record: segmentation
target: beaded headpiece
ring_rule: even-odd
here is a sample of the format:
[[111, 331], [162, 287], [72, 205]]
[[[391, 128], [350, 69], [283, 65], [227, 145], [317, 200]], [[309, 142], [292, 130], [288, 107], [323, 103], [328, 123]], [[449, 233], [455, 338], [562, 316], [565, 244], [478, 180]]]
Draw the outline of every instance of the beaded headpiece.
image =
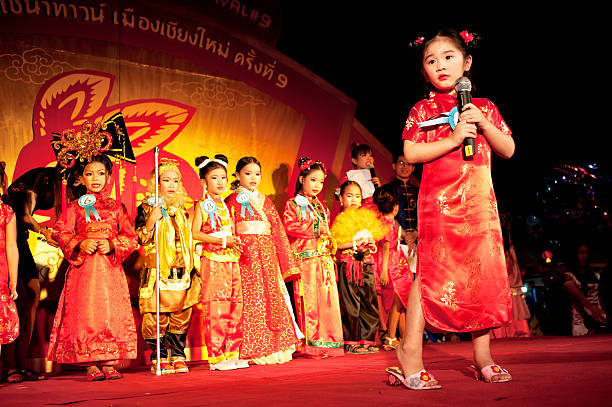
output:
[[72, 168], [78, 159], [81, 162], [89, 162], [93, 156], [98, 155], [110, 149], [112, 142], [112, 138], [109, 132], [102, 130], [102, 124], [86, 121], [81, 126], [81, 131], [77, 132], [72, 129], [64, 130], [60, 135], [53, 133], [52, 147], [56, 153], [58, 163], [65, 169]]
[[158, 172], [160, 175], [169, 170], [176, 172], [180, 179], [181, 177], [181, 173], [179, 167], [179, 162], [176, 160], [171, 158], [167, 158], [163, 157], [165, 158], [160, 158], [160, 163], [158, 168]]
[[97, 122], [85, 121], [81, 126], [80, 130], [69, 129], [65, 130], [61, 133], [52, 133], [52, 139], [51, 144], [57, 158], [58, 164], [65, 170], [71, 168], [75, 165], [77, 160], [83, 163], [90, 161], [92, 157], [101, 154], [106, 154], [127, 162], [133, 164], [136, 162], [122, 114], [119, 112], [110, 117], [109, 119], [103, 122]]
[[316, 160], [308, 159], [299, 166], [299, 168], [301, 172], [309, 170], [314, 165], [319, 165], [322, 169], [326, 177], [327, 175], [327, 170], [326, 166], [323, 162]]

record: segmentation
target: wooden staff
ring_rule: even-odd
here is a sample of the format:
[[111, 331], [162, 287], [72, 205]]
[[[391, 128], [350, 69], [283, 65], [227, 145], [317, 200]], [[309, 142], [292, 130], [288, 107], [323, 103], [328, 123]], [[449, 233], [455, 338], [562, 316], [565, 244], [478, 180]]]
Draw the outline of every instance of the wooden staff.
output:
[[[159, 220], [156, 220], [155, 229], [155, 242], [156, 264], [156, 350], [157, 354], [156, 361], [156, 375], [161, 376], [160, 333], [160, 277], [159, 264], [160, 266], [159, 255], [158, 232], [159, 228], [158, 226]], [[155, 146], [154, 151], [155, 175], [155, 206], [157, 207], [159, 203], [159, 148]]]

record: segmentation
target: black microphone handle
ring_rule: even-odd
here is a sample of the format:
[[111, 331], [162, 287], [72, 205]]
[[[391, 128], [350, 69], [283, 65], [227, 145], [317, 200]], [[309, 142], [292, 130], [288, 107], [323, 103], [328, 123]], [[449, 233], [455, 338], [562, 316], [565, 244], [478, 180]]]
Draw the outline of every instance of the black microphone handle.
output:
[[[476, 151], [475, 142], [474, 138], [469, 137], [464, 139], [462, 149], [464, 159], [469, 160], [473, 159], [473, 157]], [[469, 91], [459, 91], [457, 97], [458, 95], [458, 107], [459, 113], [463, 112], [464, 106], [471, 103], [471, 96]]]
[[[369, 166], [369, 167], [371, 178], [375, 178], [376, 177], [376, 173], [374, 168], [373, 166]], [[375, 189], [375, 190], [379, 187], [375, 184], [374, 183]]]

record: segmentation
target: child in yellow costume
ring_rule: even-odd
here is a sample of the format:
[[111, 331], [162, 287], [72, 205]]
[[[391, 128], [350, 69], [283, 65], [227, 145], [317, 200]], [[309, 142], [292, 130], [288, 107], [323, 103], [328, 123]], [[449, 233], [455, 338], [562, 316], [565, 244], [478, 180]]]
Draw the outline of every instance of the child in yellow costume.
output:
[[340, 307], [345, 348], [345, 353], [356, 354], [375, 353], [379, 351], [375, 343], [376, 330], [379, 324], [379, 314], [374, 271], [375, 260], [372, 254], [376, 252], [376, 241], [381, 240], [388, 232], [387, 228], [380, 220], [376, 212], [366, 207], [362, 207], [362, 193], [359, 184], [354, 181], [345, 181], [340, 188], [340, 201], [343, 208], [342, 212], [337, 215], [331, 228], [331, 236], [337, 241], [338, 283], [338, 289], [340, 296]]
[[158, 172], [159, 180], [159, 204], [155, 206], [154, 188], [155, 184], [154, 173], [149, 184], [149, 192], [153, 195], [139, 206], [136, 227], [139, 243], [145, 247], [144, 267], [140, 274], [139, 307], [143, 315], [142, 328], [143, 338], [151, 350], [152, 372], [156, 373], [156, 272], [155, 231], [157, 220], [160, 279], [160, 364], [161, 374], [181, 373], [190, 371], [185, 362], [185, 350], [187, 332], [191, 321], [192, 307], [200, 301], [201, 282], [194, 266], [194, 245], [185, 207], [186, 194], [181, 182], [181, 174], [176, 161], [162, 158]]

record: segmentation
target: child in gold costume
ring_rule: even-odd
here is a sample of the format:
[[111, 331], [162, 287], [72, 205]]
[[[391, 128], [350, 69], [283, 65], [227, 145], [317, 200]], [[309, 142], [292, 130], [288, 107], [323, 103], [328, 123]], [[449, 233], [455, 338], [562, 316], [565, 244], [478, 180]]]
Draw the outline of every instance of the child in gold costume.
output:
[[[144, 269], [140, 272], [139, 307], [143, 315], [142, 328], [143, 337], [151, 350], [152, 372], [156, 372], [156, 269], [155, 234], [156, 222], [159, 229], [157, 233], [159, 254], [160, 286], [160, 364], [161, 374], [181, 373], [190, 371], [185, 362], [185, 350], [187, 332], [191, 322], [192, 306], [200, 301], [201, 284], [199, 276], [194, 268], [194, 245], [185, 205], [187, 197], [181, 182], [181, 174], [177, 163], [173, 160], [162, 158], [158, 171], [159, 183], [159, 203], [155, 206], [155, 197], [152, 196], [138, 207], [138, 214], [135, 225], [139, 243], [145, 247]], [[149, 185], [149, 193], [154, 192], [154, 173]]]

